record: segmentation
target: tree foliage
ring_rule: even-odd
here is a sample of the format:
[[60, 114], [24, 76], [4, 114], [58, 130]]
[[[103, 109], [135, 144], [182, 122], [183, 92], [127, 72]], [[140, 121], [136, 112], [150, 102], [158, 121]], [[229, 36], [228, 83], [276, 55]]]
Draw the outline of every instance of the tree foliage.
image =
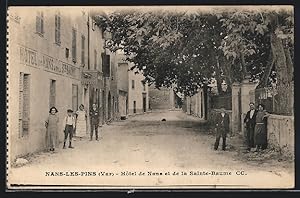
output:
[[[187, 95], [192, 95], [196, 93], [198, 89], [204, 85], [209, 83], [212, 78], [216, 78], [219, 84], [224, 80], [230, 86], [233, 82], [242, 80], [249, 74], [253, 80], [265, 78], [269, 79], [270, 73], [274, 69], [273, 65], [275, 56], [271, 44], [271, 37], [272, 33], [276, 34], [278, 38], [286, 40], [290, 53], [293, 46], [293, 14], [285, 11], [280, 13], [276, 12], [245, 10], [233, 10], [231, 11], [195, 12], [191, 13], [187, 12], [149, 11], [150, 12], [130, 11], [116, 11], [108, 15], [100, 14], [95, 13], [94, 17], [97, 24], [107, 32], [111, 32], [111, 38], [107, 40], [106, 47], [112, 51], [123, 50], [128, 60], [134, 63], [134, 67], [142, 71], [146, 79], [150, 83], [154, 83], [156, 87], [166, 86], [168, 87], [173, 86], [179, 91]], [[273, 32], [271, 24], [272, 25], [272, 15], [280, 16], [281, 24], [276, 26]], [[266, 77], [263, 75], [267, 70], [271, 70]]]

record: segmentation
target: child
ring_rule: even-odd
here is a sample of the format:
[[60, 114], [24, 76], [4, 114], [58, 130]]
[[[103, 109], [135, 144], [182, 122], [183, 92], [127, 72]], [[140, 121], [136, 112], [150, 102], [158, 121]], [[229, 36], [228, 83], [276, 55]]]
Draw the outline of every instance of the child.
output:
[[58, 111], [55, 107], [51, 107], [49, 111], [49, 116], [47, 120], [45, 122], [45, 126], [47, 130], [46, 133], [46, 144], [47, 150], [52, 151], [56, 150], [55, 149], [56, 141], [57, 137], [58, 125], [59, 119], [57, 115], [56, 114]]
[[75, 148], [73, 147], [72, 146], [72, 140], [73, 134], [75, 127], [75, 119], [73, 115], [73, 111], [70, 109], [67, 110], [67, 115], [64, 120], [64, 134], [65, 134], [64, 138], [64, 142], [63, 149], [67, 148], [66, 147], [66, 141], [69, 135], [69, 148]]

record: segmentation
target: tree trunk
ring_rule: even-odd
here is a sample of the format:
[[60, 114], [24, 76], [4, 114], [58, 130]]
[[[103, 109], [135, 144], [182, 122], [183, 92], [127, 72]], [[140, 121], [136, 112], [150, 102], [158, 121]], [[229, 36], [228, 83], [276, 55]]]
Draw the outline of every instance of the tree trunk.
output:
[[219, 62], [219, 59], [217, 55], [216, 58], [216, 63], [215, 61], [216, 65], [215, 63], [216, 67], [216, 69], [215, 73], [216, 71], [216, 76], [217, 86], [218, 94], [221, 95], [223, 91], [222, 90], [222, 83], [221, 74], [221, 70]]
[[292, 112], [293, 104], [291, 104], [291, 96], [293, 95], [291, 92], [292, 90], [290, 85], [291, 81], [291, 75], [289, 72], [289, 67], [287, 61], [287, 59], [289, 63], [290, 57], [286, 57], [291, 55], [285, 51], [283, 45], [282, 40], [275, 35], [275, 33], [271, 33], [271, 47], [276, 57], [275, 62], [275, 66], [277, 73], [277, 92], [275, 110], [276, 113], [286, 115], [290, 115]]
[[220, 68], [224, 73], [225, 77], [225, 81], [227, 85], [227, 89], [226, 92], [231, 93], [231, 87], [233, 82], [232, 81], [231, 65], [230, 62], [226, 59], [227, 58], [221, 55], [219, 58]]
[[266, 68], [265, 68], [263, 76], [260, 83], [257, 88], [259, 88], [266, 87], [268, 82], [268, 79], [271, 73], [275, 60], [274, 52], [271, 48], [267, 63]]

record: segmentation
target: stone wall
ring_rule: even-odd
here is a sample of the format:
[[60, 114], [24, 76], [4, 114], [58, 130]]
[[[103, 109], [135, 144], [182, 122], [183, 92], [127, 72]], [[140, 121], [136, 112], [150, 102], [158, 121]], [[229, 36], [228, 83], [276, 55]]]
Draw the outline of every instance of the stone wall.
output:
[[268, 141], [269, 147], [274, 148], [280, 150], [283, 154], [288, 155], [294, 156], [294, 146], [295, 148], [294, 139], [295, 130], [294, 127], [294, 116], [290, 116], [274, 115], [273, 114], [268, 117], [267, 123], [268, 137]]
[[169, 88], [161, 87], [163, 88], [157, 89], [156, 89], [153, 85], [149, 87], [149, 95], [150, 107], [152, 110], [161, 109], [171, 109], [172, 107], [171, 101], [170, 98], [170, 93], [171, 93]]

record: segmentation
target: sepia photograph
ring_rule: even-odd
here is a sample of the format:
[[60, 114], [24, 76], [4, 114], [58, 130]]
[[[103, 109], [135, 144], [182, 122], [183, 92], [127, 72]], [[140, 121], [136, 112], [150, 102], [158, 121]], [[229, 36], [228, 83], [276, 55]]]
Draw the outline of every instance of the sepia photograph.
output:
[[73, 190], [87, 191], [92, 190], [121, 189], [125, 190], [154, 189], [293, 189], [295, 184], [294, 71], [294, 7], [289, 5], [183, 6], [152, 6], [9, 6], [7, 13], [7, 144], [6, 191]]

